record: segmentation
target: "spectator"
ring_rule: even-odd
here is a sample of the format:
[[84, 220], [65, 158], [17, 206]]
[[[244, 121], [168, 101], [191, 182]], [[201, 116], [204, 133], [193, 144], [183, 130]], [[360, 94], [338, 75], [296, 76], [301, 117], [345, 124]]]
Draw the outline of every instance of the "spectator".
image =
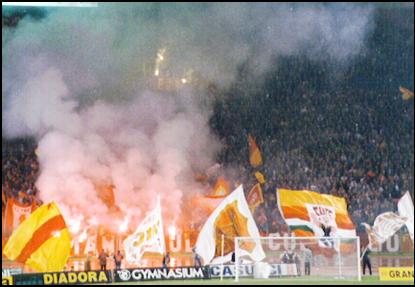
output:
[[86, 259], [85, 264], [85, 266], [84, 264], [85, 268], [84, 267], [85, 271], [90, 271], [91, 269], [91, 259], [89, 254], [88, 253]]
[[121, 268], [122, 261], [124, 258], [119, 249], [115, 255], [114, 254], [114, 259], [116, 270], [120, 270]]
[[102, 249], [100, 253], [98, 258], [100, 263], [100, 270], [106, 271], [107, 260], [108, 254]]
[[163, 257], [162, 264], [163, 268], [167, 268], [170, 262], [170, 254], [168, 251]]

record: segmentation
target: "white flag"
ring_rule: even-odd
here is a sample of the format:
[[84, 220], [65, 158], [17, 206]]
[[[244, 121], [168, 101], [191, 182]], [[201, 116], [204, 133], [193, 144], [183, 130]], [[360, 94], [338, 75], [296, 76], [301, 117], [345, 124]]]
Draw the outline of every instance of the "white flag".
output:
[[410, 195], [408, 191], [407, 191], [403, 197], [399, 200], [398, 205], [398, 211], [400, 216], [408, 218], [408, 219], [405, 223], [410, 235], [410, 237], [414, 243], [414, 205]]
[[386, 212], [377, 216], [374, 223], [373, 228], [366, 223], [362, 223], [367, 230], [368, 235], [369, 239], [369, 249], [373, 250], [374, 249], [378, 249], [381, 245], [383, 243], [390, 237], [394, 234], [404, 225], [407, 220], [407, 217], [402, 217], [392, 212]]
[[[265, 255], [260, 242], [258, 238], [260, 237], [258, 229], [250, 211], [249, 207], [245, 198], [242, 185], [241, 185], [224, 199], [209, 217], [199, 234], [196, 244], [196, 251], [203, 259], [204, 264], [212, 263], [217, 264], [230, 261], [235, 248], [234, 243], [234, 237], [253, 237], [257, 239], [242, 242], [240, 249], [240, 256], [250, 256], [254, 261], [259, 261], [263, 259]], [[224, 256], [221, 258], [222, 250], [222, 235], [224, 235]]]
[[123, 243], [127, 261], [131, 264], [139, 264], [142, 256], [146, 252], [152, 252], [165, 253], [165, 241], [162, 222], [160, 203], [160, 198], [158, 198], [158, 202], [156, 207], [139, 225], [134, 233], [126, 238]]

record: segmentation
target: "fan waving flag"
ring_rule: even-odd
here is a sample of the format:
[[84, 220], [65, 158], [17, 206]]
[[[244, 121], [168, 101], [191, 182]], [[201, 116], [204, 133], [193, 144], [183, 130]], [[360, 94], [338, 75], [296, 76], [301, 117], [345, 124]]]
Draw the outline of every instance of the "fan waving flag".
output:
[[297, 236], [316, 236], [321, 237], [325, 236], [338, 237], [356, 237], [355, 227], [348, 213], [345, 199], [340, 197], [333, 196], [305, 190], [299, 190], [277, 189], [278, 204], [281, 214], [292, 232]]
[[262, 156], [260, 151], [253, 137], [249, 134], [248, 135], [249, 151], [250, 155], [249, 157], [250, 163], [252, 167], [257, 167], [262, 165], [263, 163]]
[[372, 250], [379, 248], [386, 240], [394, 234], [404, 225], [407, 220], [407, 217], [402, 217], [392, 212], [386, 212], [377, 216], [374, 223], [373, 227], [366, 223], [361, 223], [366, 229], [368, 234], [369, 242], [368, 248]]
[[[202, 257], [205, 264], [211, 263], [216, 264], [230, 261], [233, 253], [235, 249], [234, 244], [235, 237], [250, 237], [259, 238], [260, 234], [250, 211], [243, 191], [242, 184], [238, 188], [233, 191], [230, 195], [225, 198], [209, 217], [199, 234], [196, 244], [196, 252]], [[255, 239], [241, 246], [241, 256], [248, 256], [255, 261], [260, 261], [266, 256], [258, 239]], [[224, 256], [221, 255], [222, 234], [224, 238]]]
[[126, 255], [127, 261], [131, 264], [139, 264], [142, 256], [146, 252], [152, 252], [165, 253], [165, 241], [162, 222], [160, 203], [160, 198], [158, 198], [157, 205], [155, 209], [141, 222], [134, 233], [126, 238], [123, 243]]
[[28, 265], [40, 272], [47, 272], [62, 271], [69, 257], [71, 246], [70, 247], [71, 237], [69, 231], [63, 218], [56, 204], [53, 202], [42, 206], [37, 209], [24, 221], [17, 228], [5, 246], [4, 253], [9, 259]]

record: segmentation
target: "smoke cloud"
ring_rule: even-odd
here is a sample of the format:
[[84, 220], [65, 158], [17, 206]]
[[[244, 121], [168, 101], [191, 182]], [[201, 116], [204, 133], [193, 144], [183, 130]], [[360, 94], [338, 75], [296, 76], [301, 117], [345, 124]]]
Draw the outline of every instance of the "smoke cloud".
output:
[[82, 222], [88, 225], [118, 226], [122, 219], [112, 216], [107, 207], [97, 194], [96, 184], [113, 184], [115, 193], [115, 202], [131, 222], [136, 222], [154, 205], [156, 196], [161, 195], [164, 215], [168, 224], [177, 221], [186, 195], [203, 191], [203, 187], [194, 180], [194, 172], [209, 169], [222, 146], [209, 127], [212, 101], [205, 91], [185, 85], [179, 91], [161, 92], [149, 88], [148, 67], [155, 62], [158, 50], [165, 48], [164, 61], [159, 73], [182, 79], [190, 69], [204, 80], [225, 88], [234, 81], [238, 67], [248, 61], [252, 62], [251, 71], [258, 77], [268, 70], [273, 59], [281, 56], [305, 54], [312, 59], [320, 60], [328, 58], [338, 61], [346, 61], [364, 50], [365, 39], [372, 28], [372, 7], [368, 5], [332, 4], [281, 4], [231, 3], [211, 4], [166, 3], [102, 4], [96, 8], [51, 10], [45, 18], [36, 21], [28, 17], [21, 20], [16, 28], [3, 28], [2, 56], [3, 137], [33, 136], [38, 138], [41, 173], [37, 182], [41, 199], [57, 201], [71, 225], [75, 226]]

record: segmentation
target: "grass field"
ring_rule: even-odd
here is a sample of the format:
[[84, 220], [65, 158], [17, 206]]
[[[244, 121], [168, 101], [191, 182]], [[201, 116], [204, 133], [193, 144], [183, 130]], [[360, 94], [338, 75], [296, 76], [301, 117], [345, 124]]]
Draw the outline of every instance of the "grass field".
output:
[[137, 282], [121, 283], [114, 283], [114, 285], [134, 285], [138, 284], [143, 285], [414, 285], [414, 281], [380, 281], [378, 276], [365, 276], [367, 277], [362, 277], [362, 281], [340, 280], [326, 280], [322, 281], [317, 280], [295, 279], [272, 279], [268, 280], [258, 279], [243, 279], [239, 282], [236, 282], [232, 279], [225, 279], [222, 281], [218, 279], [204, 280], [180, 280], [158, 281]]

